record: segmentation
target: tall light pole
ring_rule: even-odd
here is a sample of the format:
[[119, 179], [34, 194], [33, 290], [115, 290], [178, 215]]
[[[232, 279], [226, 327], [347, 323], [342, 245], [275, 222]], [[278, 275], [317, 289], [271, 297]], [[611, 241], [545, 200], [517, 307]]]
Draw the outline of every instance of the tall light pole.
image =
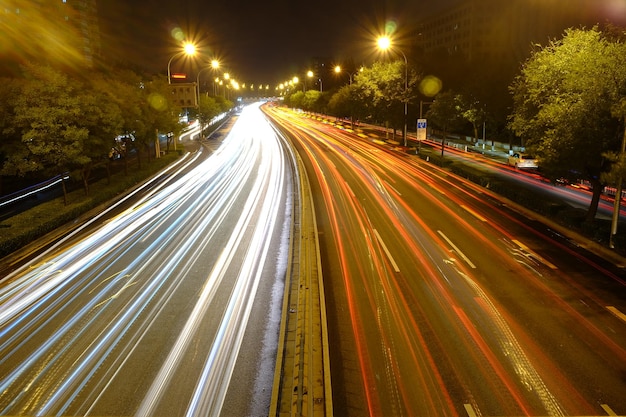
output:
[[407, 147], [407, 128], [408, 106], [408, 61], [406, 56], [400, 49], [396, 48], [392, 48], [392, 44], [391, 39], [387, 36], [382, 36], [378, 38], [377, 42], [379, 49], [384, 50], [394, 49], [401, 54], [404, 59], [405, 63], [404, 91], [404, 121], [403, 138], [404, 146]]
[[[363, 67], [362, 67], [358, 70], [352, 73], [348, 72], [347, 73], [349, 76], [349, 84], [351, 85], [353, 81], [353, 76], [357, 74], [362, 71], [363, 71]], [[337, 65], [334, 69], [335, 73], [340, 73], [343, 71], [341, 67], [342, 66]]]
[[196, 46], [191, 43], [185, 43], [183, 46], [183, 50], [173, 55], [168, 62], [167, 70], [168, 72], [168, 84], [171, 84], [171, 64], [174, 58], [180, 55], [194, 56], [196, 52]]
[[[214, 75], [217, 70], [218, 70], [220, 66], [220, 62], [214, 58], [211, 62], [211, 67], [213, 71]], [[214, 80], [213, 87], [213, 95], [216, 96], [217, 96], [216, 84]]]
[[211, 60], [211, 66], [203, 68], [198, 72], [197, 76], [198, 96], [198, 101], [199, 103], [200, 93], [200, 75], [203, 71], [208, 70], [210, 69], [214, 71], [219, 68], [219, 61], [215, 60]]
[[[320, 92], [322, 92], [323, 91], [323, 87], [322, 78], [320, 77], [318, 77], [318, 80], [320, 84]], [[307, 70], [307, 77], [312, 78], [313, 78], [314, 74], [313, 71], [309, 70], [308, 72]]]

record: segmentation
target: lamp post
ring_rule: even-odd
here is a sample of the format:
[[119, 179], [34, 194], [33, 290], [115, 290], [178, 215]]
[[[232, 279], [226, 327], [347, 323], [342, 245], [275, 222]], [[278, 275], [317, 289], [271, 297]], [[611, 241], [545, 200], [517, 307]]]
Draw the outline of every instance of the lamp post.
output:
[[174, 58], [180, 55], [184, 54], [188, 56], [192, 56], [195, 55], [196, 51], [196, 46], [191, 43], [185, 43], [183, 46], [183, 50], [173, 55], [168, 62], [167, 68], [168, 74], [168, 84], [171, 84], [171, 64]]
[[[347, 73], [349, 76], [349, 85], [351, 85], [353, 81], [353, 76], [362, 71], [363, 71], [363, 67], [362, 66], [359, 70], [352, 73], [348, 72]], [[335, 73], [341, 73], [342, 71], [342, 70], [341, 66], [337, 65], [334, 69]]]
[[[214, 75], [217, 70], [218, 70], [220, 66], [220, 62], [214, 58], [211, 62], [211, 67], [213, 71]], [[213, 95], [216, 96], [217, 96], [216, 84], [214, 80], [213, 87]]]
[[[408, 93], [408, 61], [406, 56], [399, 48], [393, 48], [401, 54], [404, 59], [405, 63], [404, 91], [404, 123], [403, 136], [404, 146], [407, 147], [407, 129], [408, 101], [407, 97]], [[387, 36], [382, 36], [378, 38], [377, 42], [379, 49], [384, 51], [392, 48], [391, 39]]]
[[205, 67], [198, 72], [197, 77], [197, 99], [199, 104], [200, 96], [200, 74], [204, 71], [212, 68], [208, 67]]
[[[323, 90], [323, 86], [321, 77], [319, 77], [318, 80], [320, 84], [320, 92], [324, 91]], [[309, 70], [307, 73], [307, 77], [312, 78], [314, 75], [313, 71]]]

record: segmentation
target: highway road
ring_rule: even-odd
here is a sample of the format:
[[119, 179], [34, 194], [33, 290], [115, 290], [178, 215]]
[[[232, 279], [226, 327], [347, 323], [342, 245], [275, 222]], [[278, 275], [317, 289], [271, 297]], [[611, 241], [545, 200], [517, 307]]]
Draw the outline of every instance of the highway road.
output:
[[626, 285], [624, 270], [587, 251], [520, 208], [504, 202], [490, 192], [422, 160], [296, 112], [273, 106], [266, 111], [292, 140], [305, 162], [315, 201], [326, 292], [334, 411], [337, 416], [427, 416], [605, 415], [626, 414]]
[[71, 236], [2, 280], [0, 287], [0, 415], [179, 415], [196, 416], [219, 415], [264, 415], [269, 408], [281, 310], [292, 201], [293, 159], [256, 105], [245, 108], [222, 143], [209, 154], [206, 146], [184, 157], [160, 177], [140, 188], [142, 197], [114, 216], [97, 216], [95, 230]]

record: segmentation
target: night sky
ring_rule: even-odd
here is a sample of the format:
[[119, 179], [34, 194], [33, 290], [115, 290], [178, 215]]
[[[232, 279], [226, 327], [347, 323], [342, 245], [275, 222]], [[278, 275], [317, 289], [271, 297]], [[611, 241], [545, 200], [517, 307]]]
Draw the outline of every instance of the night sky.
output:
[[[352, 60], [359, 64], [372, 57], [375, 52], [375, 38], [389, 20], [396, 22], [399, 36], [409, 36], [420, 13], [430, 12], [435, 6], [442, 7], [456, 0], [317, 0], [313, 1], [273, 0], [268, 1], [240, 0], [99, 0], [98, 5], [104, 50], [111, 56], [118, 57], [155, 72], [166, 72], [169, 59], [176, 53], [178, 44], [170, 34], [172, 29], [179, 27], [188, 39], [200, 44], [201, 52], [194, 65], [206, 65], [213, 58], [219, 59], [223, 68], [243, 82], [273, 84], [290, 78], [306, 68], [313, 57], [327, 57], [341, 63]], [[179, 70], [184, 61], [176, 59], [172, 64], [172, 72]], [[197, 67], [182, 68], [193, 77], [197, 72]]]

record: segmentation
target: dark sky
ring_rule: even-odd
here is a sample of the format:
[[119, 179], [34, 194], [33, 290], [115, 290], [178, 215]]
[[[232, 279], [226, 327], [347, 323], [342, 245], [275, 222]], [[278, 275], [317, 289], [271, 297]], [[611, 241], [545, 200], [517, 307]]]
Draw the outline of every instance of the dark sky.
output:
[[[315, 0], [311, 1], [275, 0], [265, 1], [242, 0], [100, 0], [98, 4], [104, 49], [153, 71], [166, 73], [168, 60], [176, 53], [177, 43], [169, 32], [178, 26], [187, 38], [201, 46], [201, 54], [195, 62], [203, 66], [216, 56], [223, 66], [243, 82], [272, 84], [289, 78], [307, 67], [312, 57], [329, 57], [341, 63], [351, 60], [359, 63], [370, 58], [375, 51], [375, 36], [384, 28], [386, 20], [396, 21], [399, 36], [406, 35], [413, 29], [419, 15], [432, 9], [434, 3], [440, 8], [455, 0]], [[172, 64], [172, 73], [183, 63], [177, 58]], [[198, 68], [188, 68], [187, 72], [194, 77]]]

